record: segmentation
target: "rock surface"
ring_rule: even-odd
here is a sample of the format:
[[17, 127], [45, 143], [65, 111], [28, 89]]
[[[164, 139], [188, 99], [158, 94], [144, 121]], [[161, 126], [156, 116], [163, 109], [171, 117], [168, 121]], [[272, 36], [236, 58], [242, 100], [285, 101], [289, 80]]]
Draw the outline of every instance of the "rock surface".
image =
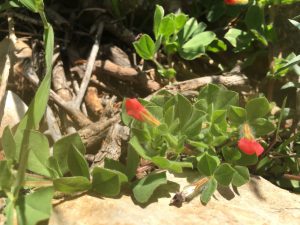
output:
[[27, 106], [17, 95], [10, 91], [7, 91], [4, 97], [4, 100], [0, 106], [0, 138], [2, 137], [2, 133], [5, 127], [9, 125], [11, 127], [15, 126], [18, 122], [19, 123], [22, 118], [26, 112], [28, 107]]
[[[182, 204], [182, 207], [169, 206], [171, 196], [166, 196], [166, 189], [162, 188], [156, 193], [163, 197], [155, 200], [150, 204], [146, 206], [141, 206], [133, 202], [130, 196], [123, 195], [119, 198], [103, 198], [86, 195], [73, 199], [56, 203], [50, 221], [50, 225], [121, 225], [156, 225], [160, 224], [167, 225], [192, 225], [196, 224], [223, 225], [275, 225], [279, 224], [296, 225], [300, 225], [300, 196], [279, 188], [275, 186], [266, 180], [260, 177], [253, 177], [249, 183], [237, 189], [227, 188], [223, 187], [218, 189], [215, 195], [207, 205], [203, 206], [199, 201], [199, 197], [194, 198], [191, 202]], [[171, 179], [183, 186], [187, 184], [185, 178], [176, 178]]]

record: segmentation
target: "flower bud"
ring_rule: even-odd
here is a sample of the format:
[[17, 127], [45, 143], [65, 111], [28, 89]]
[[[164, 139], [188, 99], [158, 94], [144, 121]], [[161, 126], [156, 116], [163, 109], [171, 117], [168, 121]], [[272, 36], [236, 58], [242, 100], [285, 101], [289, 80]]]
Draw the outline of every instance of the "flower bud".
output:
[[243, 5], [248, 4], [248, 0], [224, 0], [224, 3], [228, 5]]
[[146, 122], [152, 125], [158, 126], [160, 123], [142, 104], [135, 98], [133, 99], [126, 99], [125, 104], [126, 111], [128, 115], [142, 122]]

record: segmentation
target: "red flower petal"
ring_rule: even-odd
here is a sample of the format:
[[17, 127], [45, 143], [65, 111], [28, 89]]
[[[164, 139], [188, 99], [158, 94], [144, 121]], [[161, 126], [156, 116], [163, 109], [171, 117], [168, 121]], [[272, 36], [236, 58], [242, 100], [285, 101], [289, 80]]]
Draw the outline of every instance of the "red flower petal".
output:
[[142, 121], [144, 121], [144, 117], [143, 117], [142, 113], [146, 111], [145, 107], [135, 98], [133, 99], [126, 99], [125, 105], [126, 111], [129, 116], [131, 116], [137, 120]]
[[262, 154], [264, 150], [264, 149], [257, 141], [244, 138], [241, 138], [238, 142], [238, 146], [240, 150], [244, 152], [246, 154], [251, 155], [255, 153], [258, 156]]
[[248, 4], [248, 0], [224, 0], [224, 3], [228, 5], [233, 5], [244, 4]]

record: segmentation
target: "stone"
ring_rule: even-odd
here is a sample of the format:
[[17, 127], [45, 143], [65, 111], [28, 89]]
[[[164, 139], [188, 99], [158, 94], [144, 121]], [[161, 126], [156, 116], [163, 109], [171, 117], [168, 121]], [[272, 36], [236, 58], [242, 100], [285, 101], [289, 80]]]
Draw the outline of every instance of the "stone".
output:
[[[50, 220], [50, 225], [112, 225], [155, 225], [159, 224], [168, 225], [197, 225], [201, 224], [218, 225], [222, 224], [239, 225], [279, 225], [283, 224], [290, 225], [300, 225], [300, 196], [278, 187], [261, 177], [252, 177], [250, 182], [239, 188], [233, 188], [219, 187], [215, 194], [209, 203], [205, 206], [200, 203], [199, 196], [196, 197], [188, 203], [183, 203], [182, 207], [169, 206], [169, 203], [174, 193], [170, 195], [166, 190], [171, 187], [172, 191], [177, 187], [174, 182], [171, 186], [165, 186], [156, 191], [156, 195], [163, 196], [157, 199], [155, 197], [150, 204], [141, 206], [133, 201], [131, 197], [127, 195], [123, 195], [117, 198], [106, 198], [89, 195], [83, 195], [77, 198], [66, 200], [56, 202]], [[172, 177], [171, 179], [182, 187], [187, 184], [186, 179], [181, 177]]]
[[4, 96], [2, 103], [0, 106], [0, 139], [2, 136], [3, 131], [6, 126], [12, 127], [19, 123], [22, 118], [25, 114], [28, 108], [28, 107], [17, 95], [10, 91], [7, 91]]

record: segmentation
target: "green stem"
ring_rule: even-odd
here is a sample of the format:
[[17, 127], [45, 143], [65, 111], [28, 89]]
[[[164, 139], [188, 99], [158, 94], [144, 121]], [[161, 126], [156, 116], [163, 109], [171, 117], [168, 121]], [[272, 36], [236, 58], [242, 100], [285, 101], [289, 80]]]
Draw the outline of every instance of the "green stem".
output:
[[152, 60], [156, 65], [158, 68], [159, 69], [161, 70], [165, 68], [154, 58]]
[[13, 190], [14, 200], [17, 200], [18, 198], [19, 192], [20, 190], [23, 186], [25, 175], [26, 170], [27, 166], [28, 158], [30, 150], [29, 145], [28, 147], [29, 137], [29, 132], [24, 132], [23, 141], [22, 139], [21, 147], [22, 145], [19, 158], [19, 165], [17, 173], [16, 179]]

